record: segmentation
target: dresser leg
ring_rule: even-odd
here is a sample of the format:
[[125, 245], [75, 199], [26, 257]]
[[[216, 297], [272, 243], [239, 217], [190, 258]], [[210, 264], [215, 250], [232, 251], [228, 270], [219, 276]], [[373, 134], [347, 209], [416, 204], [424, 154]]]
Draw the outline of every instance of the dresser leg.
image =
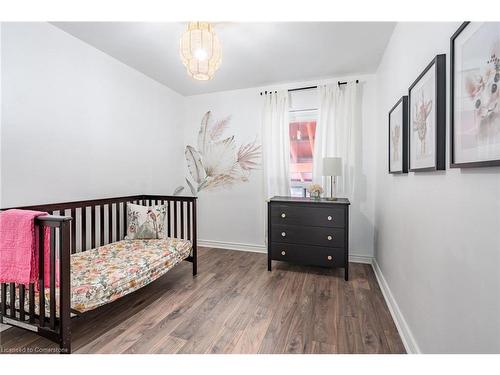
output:
[[268, 258], [268, 271], [271, 271], [271, 258]]
[[348, 265], [346, 265], [344, 269], [344, 277], [345, 281], [348, 281]]

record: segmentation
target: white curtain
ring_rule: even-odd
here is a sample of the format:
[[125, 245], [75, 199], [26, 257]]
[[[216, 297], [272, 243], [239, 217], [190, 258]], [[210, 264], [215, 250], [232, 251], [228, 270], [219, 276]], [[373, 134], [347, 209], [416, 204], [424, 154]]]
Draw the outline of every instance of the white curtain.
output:
[[329, 178], [322, 176], [323, 157], [341, 157], [343, 165], [343, 176], [337, 178], [337, 196], [351, 198], [353, 197], [355, 185], [355, 172], [358, 161], [356, 149], [360, 141], [359, 137], [360, 120], [359, 85], [354, 82], [350, 82], [344, 85], [327, 85], [318, 87], [319, 103], [319, 113], [316, 131], [313, 161], [313, 178], [314, 182], [322, 185], [326, 196], [330, 191]]
[[263, 119], [262, 123], [263, 145], [263, 159], [265, 186], [265, 192], [267, 200], [273, 196], [286, 196], [290, 194], [290, 178], [289, 169], [290, 155], [288, 113], [289, 115], [289, 96], [288, 91], [281, 91], [265, 95], [264, 100]]

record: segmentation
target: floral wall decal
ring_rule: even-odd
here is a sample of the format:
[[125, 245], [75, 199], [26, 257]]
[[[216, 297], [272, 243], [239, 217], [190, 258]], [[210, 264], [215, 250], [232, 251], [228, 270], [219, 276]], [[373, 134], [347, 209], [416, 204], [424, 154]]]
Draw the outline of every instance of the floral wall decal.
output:
[[[237, 147], [234, 135], [224, 138], [224, 133], [229, 126], [230, 116], [214, 122], [211, 121], [211, 112], [209, 111], [203, 116], [198, 134], [197, 147], [186, 145], [185, 156], [190, 176], [186, 178], [186, 182], [193, 195], [203, 190], [231, 186], [239, 182], [246, 182], [252, 170], [256, 169], [259, 165], [261, 153], [261, 146], [254, 141]], [[180, 194], [184, 188], [180, 185], [173, 194]]]

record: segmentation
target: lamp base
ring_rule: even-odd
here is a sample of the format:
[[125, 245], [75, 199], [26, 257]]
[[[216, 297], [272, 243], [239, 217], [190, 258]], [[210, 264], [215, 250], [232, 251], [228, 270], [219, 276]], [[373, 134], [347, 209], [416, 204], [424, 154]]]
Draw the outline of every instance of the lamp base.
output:
[[326, 197], [326, 200], [331, 201], [336, 201], [339, 199], [336, 197]]

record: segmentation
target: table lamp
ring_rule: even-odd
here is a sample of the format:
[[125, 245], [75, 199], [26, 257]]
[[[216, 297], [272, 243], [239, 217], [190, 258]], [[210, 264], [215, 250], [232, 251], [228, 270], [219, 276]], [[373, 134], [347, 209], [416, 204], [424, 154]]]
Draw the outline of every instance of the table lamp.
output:
[[338, 199], [334, 195], [334, 189], [336, 195], [336, 176], [342, 176], [342, 157], [323, 157], [323, 176], [330, 176], [330, 197], [326, 199], [334, 201]]

